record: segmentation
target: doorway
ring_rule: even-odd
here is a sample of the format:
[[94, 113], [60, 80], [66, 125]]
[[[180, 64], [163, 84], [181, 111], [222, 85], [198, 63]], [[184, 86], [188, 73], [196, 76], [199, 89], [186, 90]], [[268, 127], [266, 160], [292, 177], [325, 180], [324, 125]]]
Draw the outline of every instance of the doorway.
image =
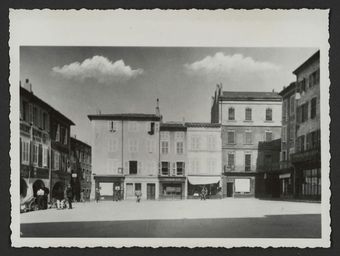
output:
[[155, 184], [153, 183], [148, 183], [147, 186], [147, 200], [155, 200]]
[[129, 198], [134, 197], [133, 188], [133, 184], [131, 183], [127, 183], [126, 186], [126, 197]]
[[233, 197], [233, 190], [234, 184], [231, 182], [227, 182], [227, 197]]

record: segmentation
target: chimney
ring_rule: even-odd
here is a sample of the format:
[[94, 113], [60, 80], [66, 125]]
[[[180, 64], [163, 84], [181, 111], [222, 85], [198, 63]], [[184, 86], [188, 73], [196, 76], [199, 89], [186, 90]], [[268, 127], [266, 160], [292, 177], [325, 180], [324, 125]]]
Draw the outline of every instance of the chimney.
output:
[[24, 86], [23, 87], [30, 92], [32, 92], [32, 85], [27, 77], [25, 80]]
[[156, 115], [159, 116], [160, 116], [160, 111], [159, 104], [159, 100], [157, 97], [156, 106]]

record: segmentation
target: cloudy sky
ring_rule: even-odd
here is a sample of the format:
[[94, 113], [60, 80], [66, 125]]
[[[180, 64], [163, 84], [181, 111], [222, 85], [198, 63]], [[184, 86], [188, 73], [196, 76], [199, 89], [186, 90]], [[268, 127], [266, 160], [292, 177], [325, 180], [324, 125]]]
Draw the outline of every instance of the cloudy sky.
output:
[[210, 121], [210, 113], [211, 99], [217, 83], [223, 83], [223, 90], [244, 91], [279, 91], [295, 79], [292, 72], [318, 49], [311, 48], [185, 48], [175, 47], [171, 48], [139, 47], [20, 47], [20, 79], [29, 78], [35, 94], [66, 115], [77, 125], [72, 128], [71, 134], [84, 141], [91, 143], [91, 129], [87, 114], [96, 114], [99, 110], [103, 113], [154, 113], [156, 99], [159, 98], [161, 113], [166, 121], [184, 120], [189, 121]]

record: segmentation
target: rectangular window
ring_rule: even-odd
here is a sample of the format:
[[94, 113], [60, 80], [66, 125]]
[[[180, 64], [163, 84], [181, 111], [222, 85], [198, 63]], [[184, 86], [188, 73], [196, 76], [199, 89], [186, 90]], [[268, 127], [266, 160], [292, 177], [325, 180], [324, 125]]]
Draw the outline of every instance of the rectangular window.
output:
[[43, 167], [47, 167], [48, 165], [48, 149], [47, 147], [43, 147], [43, 160], [42, 158], [43, 162], [42, 160]]
[[178, 140], [183, 141], [184, 139], [184, 132], [175, 132], [175, 139]]
[[177, 162], [176, 165], [176, 175], [181, 176], [185, 174], [185, 163], [183, 162]]
[[33, 124], [36, 126], [38, 126], [38, 110], [36, 106], [34, 106], [33, 109]]
[[284, 100], [282, 106], [282, 119], [283, 121], [287, 121], [287, 100]]
[[38, 164], [38, 158], [39, 146], [38, 144], [34, 144], [33, 147], [33, 165], [37, 166]]
[[153, 153], [154, 151], [154, 146], [155, 148], [154, 143], [155, 142], [151, 139], [149, 139], [147, 145], [148, 151], [149, 153]]
[[228, 109], [228, 120], [235, 120], [235, 109], [231, 107]]
[[169, 152], [169, 142], [167, 141], [161, 141], [161, 153], [164, 154], [168, 154]]
[[129, 174], [137, 174], [137, 161], [129, 161]]
[[161, 174], [164, 175], [169, 175], [170, 173], [170, 162], [161, 162]]
[[272, 121], [272, 109], [271, 108], [267, 108], [266, 111], [266, 121]]
[[293, 115], [295, 111], [295, 95], [292, 95], [290, 98], [290, 115]]
[[54, 170], [59, 170], [60, 168], [60, 153], [56, 151], [54, 151]]
[[251, 154], [245, 154], [245, 171], [251, 171]]
[[160, 139], [163, 140], [169, 140], [170, 138], [170, 133], [168, 132], [164, 132], [164, 131], [160, 133]]
[[228, 144], [235, 144], [235, 132], [233, 131], [228, 131], [227, 134], [227, 138]]
[[311, 102], [311, 106], [310, 115], [311, 119], [314, 119], [316, 116], [316, 111], [317, 99], [316, 97], [312, 99]]
[[209, 136], [208, 137], [208, 150], [215, 150], [216, 148], [216, 140], [215, 136], [211, 135]]
[[245, 144], [252, 144], [252, 132], [250, 131], [246, 131], [245, 134]]
[[134, 184], [135, 186], [135, 191], [141, 191], [141, 183], [136, 183]]
[[182, 155], [184, 151], [183, 147], [184, 145], [184, 143], [182, 142], [176, 142], [176, 151], [178, 155]]
[[26, 164], [27, 165], [29, 164], [30, 150], [30, 145], [29, 141], [22, 140], [21, 143], [21, 150], [22, 164]]
[[29, 122], [29, 105], [26, 101], [22, 101], [22, 119], [27, 122]]
[[235, 154], [233, 153], [228, 153], [228, 168], [233, 169], [234, 169], [235, 165]]
[[134, 153], [138, 152], [138, 141], [136, 140], [131, 139], [130, 141], [129, 139], [129, 151], [130, 153]]
[[272, 132], [270, 131], [266, 131], [265, 134], [265, 141], [272, 141]]
[[250, 108], [246, 108], [245, 111], [245, 120], [247, 121], [251, 121], [252, 119], [252, 109]]
[[200, 148], [200, 137], [196, 136], [192, 136], [194, 137], [191, 137], [191, 149], [194, 150], [199, 150]]

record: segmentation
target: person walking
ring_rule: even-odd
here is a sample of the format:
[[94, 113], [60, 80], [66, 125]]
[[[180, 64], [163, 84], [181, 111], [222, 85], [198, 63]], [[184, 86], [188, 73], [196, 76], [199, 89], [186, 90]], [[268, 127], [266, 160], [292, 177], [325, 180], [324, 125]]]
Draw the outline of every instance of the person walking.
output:
[[40, 210], [44, 209], [44, 195], [45, 193], [42, 187], [41, 186], [37, 192], [37, 199], [38, 209]]
[[67, 200], [68, 200], [69, 209], [72, 209], [72, 206], [73, 192], [70, 184], [68, 184], [66, 191]]
[[62, 202], [64, 199], [64, 192], [63, 187], [59, 187], [55, 194], [55, 198], [57, 203], [57, 210], [62, 209]]
[[142, 192], [138, 190], [138, 191], [135, 192], [136, 198], [136, 202], [139, 203], [140, 203], [140, 201], [142, 196]]
[[205, 186], [202, 188], [201, 195], [201, 200], [206, 200], [207, 193], [207, 189]]
[[100, 198], [100, 192], [99, 188], [96, 188], [95, 191], [95, 197], [96, 203], [98, 203]]

